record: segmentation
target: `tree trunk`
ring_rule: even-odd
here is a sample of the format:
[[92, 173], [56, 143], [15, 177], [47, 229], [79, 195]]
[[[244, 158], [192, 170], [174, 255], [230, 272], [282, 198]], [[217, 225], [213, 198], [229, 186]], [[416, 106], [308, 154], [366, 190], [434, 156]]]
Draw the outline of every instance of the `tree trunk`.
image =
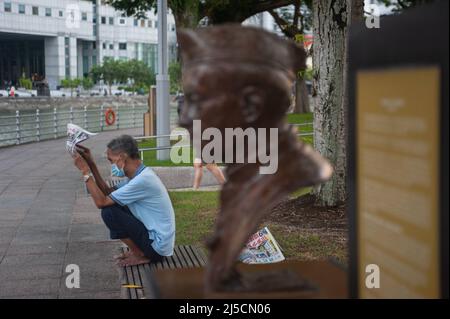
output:
[[349, 0], [345, 1], [337, 0], [313, 0], [313, 22], [314, 44], [313, 64], [315, 72], [313, 81], [314, 89], [314, 143], [315, 149], [331, 162], [334, 168], [334, 173], [331, 180], [316, 189], [316, 194], [319, 205], [334, 206], [346, 200], [346, 135], [347, 131], [346, 122], [347, 97], [346, 86], [346, 73], [347, 64], [346, 43], [348, 27], [351, 22], [362, 17], [362, 0]]
[[300, 78], [297, 78], [295, 85], [295, 104], [294, 113], [306, 113], [311, 112], [309, 100], [309, 96], [308, 91], [305, 80]]

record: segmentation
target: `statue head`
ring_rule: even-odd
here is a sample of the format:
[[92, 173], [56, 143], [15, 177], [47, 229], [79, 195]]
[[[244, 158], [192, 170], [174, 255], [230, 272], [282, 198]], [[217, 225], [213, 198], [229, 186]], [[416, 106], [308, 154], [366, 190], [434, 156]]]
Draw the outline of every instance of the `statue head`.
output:
[[294, 43], [283, 39], [276, 35], [258, 28], [235, 25], [224, 25], [193, 30], [179, 30], [178, 35], [178, 41], [180, 46], [183, 68], [183, 84], [185, 95], [185, 103], [181, 115], [180, 123], [183, 127], [190, 128], [193, 120], [202, 119], [202, 127], [214, 127], [218, 129], [240, 127], [275, 127], [283, 118], [290, 103], [290, 94], [293, 81], [297, 72], [304, 69], [306, 56], [305, 51]]

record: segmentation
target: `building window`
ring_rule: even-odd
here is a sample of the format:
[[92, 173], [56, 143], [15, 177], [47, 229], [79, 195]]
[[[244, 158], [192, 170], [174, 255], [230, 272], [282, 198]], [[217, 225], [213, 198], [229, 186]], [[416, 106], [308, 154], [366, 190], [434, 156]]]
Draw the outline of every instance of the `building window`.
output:
[[61, 10], [59, 10], [59, 17], [63, 17], [63, 11]]
[[119, 43], [119, 50], [127, 50], [127, 43]]
[[35, 15], [39, 15], [39, 8], [37, 6], [33, 6], [32, 9], [32, 14]]
[[45, 8], [45, 16], [50, 17], [52, 16], [52, 12], [51, 8]]
[[106, 17], [102, 16], [101, 19], [101, 24], [106, 24]]
[[114, 44], [110, 44], [109, 47], [110, 50], [113, 50], [114, 48]]
[[25, 14], [25, 5], [23, 4], [19, 4], [18, 7], [18, 13], [21, 14]]
[[93, 16], [92, 21], [93, 24], [96, 24], [97, 23], [96, 18], [97, 17]]
[[102, 44], [102, 48], [105, 49], [106, 49], [106, 42], [103, 42]]
[[157, 69], [158, 62], [157, 55], [157, 45], [155, 44], [139, 43], [140, 49], [138, 54], [142, 54], [140, 57], [143, 62], [153, 70]]
[[109, 24], [112, 25], [114, 24], [114, 18], [113, 17], [109, 17]]
[[87, 12], [82, 12], [82, 21], [87, 21]]
[[152, 28], [152, 20], [148, 20], [148, 27], [151, 28]]
[[134, 26], [138, 26], [138, 20], [136, 19], [134, 19]]
[[92, 65], [97, 65], [97, 56], [92, 56]]
[[145, 27], [145, 20], [141, 20], [141, 27]]
[[69, 50], [70, 41], [69, 37], [65, 37], [65, 77], [68, 78], [70, 77], [70, 48]]
[[89, 57], [87, 56], [83, 56], [83, 75], [88, 73], [89, 71]]
[[125, 25], [126, 23], [126, 22], [125, 18], [119, 18], [119, 25]]
[[158, 28], [158, 22], [159, 21], [155, 20], [154, 25], [155, 28]]
[[92, 45], [92, 49], [94, 49], [95, 51], [96, 47], [96, 42], [93, 42]]
[[11, 3], [9, 2], [5, 2], [4, 5], [4, 11], [7, 12], [11, 12]]

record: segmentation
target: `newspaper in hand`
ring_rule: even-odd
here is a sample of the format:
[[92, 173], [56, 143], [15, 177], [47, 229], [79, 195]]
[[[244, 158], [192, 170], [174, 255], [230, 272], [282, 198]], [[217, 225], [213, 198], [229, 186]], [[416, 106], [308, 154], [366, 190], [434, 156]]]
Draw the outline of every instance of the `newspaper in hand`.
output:
[[265, 227], [250, 237], [250, 239], [246, 245], [238, 258], [241, 262], [249, 264], [262, 264], [279, 262], [285, 260], [285, 259], [279, 246], [267, 227]]
[[77, 154], [76, 153], [76, 145], [92, 136], [96, 135], [96, 133], [91, 133], [76, 125], [68, 122], [67, 127], [67, 135], [68, 135], [66, 143], [66, 149], [73, 155]]

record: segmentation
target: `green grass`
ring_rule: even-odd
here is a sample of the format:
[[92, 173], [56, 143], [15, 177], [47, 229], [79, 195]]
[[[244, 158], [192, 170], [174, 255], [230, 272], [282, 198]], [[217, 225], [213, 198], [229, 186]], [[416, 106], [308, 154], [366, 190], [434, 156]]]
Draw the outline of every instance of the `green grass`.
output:
[[[214, 222], [219, 208], [219, 192], [214, 192], [189, 191], [187, 192], [170, 192], [170, 196], [174, 207], [176, 219], [176, 245], [195, 245], [205, 248], [205, 240], [213, 231]], [[314, 231], [300, 231], [298, 227], [276, 223], [273, 221], [260, 226], [267, 226], [270, 230], [282, 249], [286, 259], [299, 260], [326, 259], [333, 256], [339, 260], [345, 260], [345, 247]], [[308, 189], [301, 189], [298, 194], [308, 192]]]
[[313, 113], [309, 113], [299, 114], [291, 113], [293, 114], [287, 114], [287, 119], [288, 123], [293, 124], [308, 123], [313, 121]]
[[215, 218], [219, 205], [218, 197], [219, 193], [215, 191], [208, 192], [192, 191], [180, 191], [176, 192], [170, 192], [170, 196], [172, 201], [175, 212], [176, 224], [176, 245], [186, 245], [191, 244], [203, 246], [207, 235], [212, 232]]
[[[156, 159], [156, 151], [144, 151], [144, 164], [151, 167], [164, 166], [164, 167], [171, 166], [192, 166], [193, 160], [193, 152], [192, 147], [188, 148], [190, 159], [189, 163], [173, 163], [170, 159], [161, 161]], [[307, 113], [303, 114], [287, 114], [287, 122], [291, 124], [298, 124], [311, 123], [313, 120], [313, 113]], [[156, 147], [156, 139], [149, 139], [138, 142], [139, 148], [151, 148]], [[302, 133], [307, 133], [312, 132], [314, 126], [310, 125], [299, 126], [298, 131]], [[312, 145], [313, 143], [313, 136], [303, 136], [298, 138], [305, 142]], [[180, 147], [177, 151], [181, 154], [182, 150]], [[178, 141], [171, 141], [172, 146]]]
[[305, 188], [301, 188], [296, 191], [295, 191], [292, 193], [290, 195], [291, 198], [295, 198], [308, 194], [312, 191], [312, 187], [303, 187]]
[[[159, 166], [192, 166], [193, 158], [192, 160], [193, 154], [192, 147], [186, 148], [189, 152], [190, 163], [175, 163], [170, 160], [157, 160], [156, 151], [147, 151], [143, 152], [144, 157], [143, 159], [144, 165], [152, 167]], [[142, 141], [138, 143], [140, 149], [143, 148], [152, 148], [156, 147], [156, 139], [148, 139]], [[186, 149], [182, 150], [183, 149], [179, 148], [177, 150], [180, 155], [182, 151], [186, 151]], [[171, 145], [177, 143], [177, 141], [171, 141]]]
[[[312, 123], [313, 121], [313, 113], [306, 113], [302, 114], [289, 114], [287, 115], [287, 119], [288, 123], [293, 124], [299, 124]], [[307, 125], [303, 125], [298, 127], [298, 132], [301, 133], [308, 133], [313, 132], [313, 126], [314, 125], [311, 124]], [[298, 138], [304, 142], [313, 145], [313, 136], [302, 136]]]
[[346, 251], [345, 247], [325, 236], [322, 236], [318, 233], [302, 231], [295, 227], [291, 227], [274, 223], [270, 223], [266, 225], [270, 230], [282, 249], [283, 253], [287, 259], [304, 260], [321, 260], [333, 257], [345, 264], [346, 256]]

